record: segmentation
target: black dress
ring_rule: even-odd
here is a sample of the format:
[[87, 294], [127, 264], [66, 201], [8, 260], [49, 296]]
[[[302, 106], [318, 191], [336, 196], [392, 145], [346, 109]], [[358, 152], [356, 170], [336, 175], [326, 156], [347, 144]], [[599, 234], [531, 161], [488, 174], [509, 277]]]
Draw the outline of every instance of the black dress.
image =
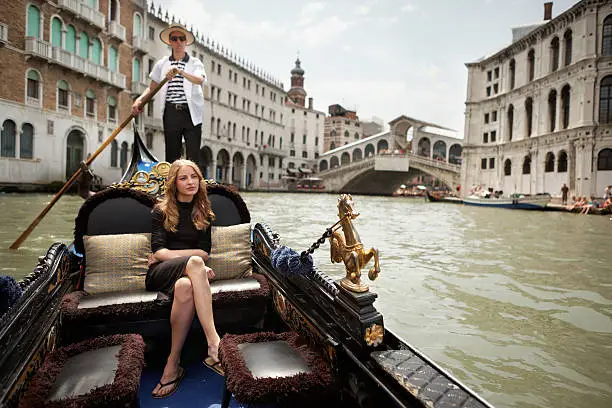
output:
[[[209, 253], [211, 249], [211, 227], [198, 231], [190, 218], [193, 207], [193, 201], [188, 203], [178, 202], [179, 220], [176, 233], [168, 231], [163, 227], [164, 216], [160, 210], [154, 209], [152, 215], [152, 224], [151, 247], [153, 253], [163, 248], [171, 250], [194, 249], [201, 249]], [[175, 282], [184, 275], [185, 268], [190, 257], [185, 256], [168, 259], [150, 266], [145, 280], [146, 289], [150, 291], [160, 291], [170, 295], [173, 291]]]

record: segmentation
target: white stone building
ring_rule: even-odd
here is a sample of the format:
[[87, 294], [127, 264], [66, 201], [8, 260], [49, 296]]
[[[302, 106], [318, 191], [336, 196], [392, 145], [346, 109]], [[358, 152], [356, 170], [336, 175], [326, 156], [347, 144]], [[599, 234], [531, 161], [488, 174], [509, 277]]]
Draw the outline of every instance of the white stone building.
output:
[[513, 29], [513, 41], [511, 45], [475, 62], [467, 63], [468, 75], [462, 178], [463, 191], [469, 190], [471, 185], [479, 184], [509, 193], [558, 193], [563, 183], [568, 183], [570, 194], [602, 196], [605, 186], [612, 184], [612, 3], [604, 0], [584, 0], [552, 19], [552, 3], [545, 3], [545, 17], [542, 23]]

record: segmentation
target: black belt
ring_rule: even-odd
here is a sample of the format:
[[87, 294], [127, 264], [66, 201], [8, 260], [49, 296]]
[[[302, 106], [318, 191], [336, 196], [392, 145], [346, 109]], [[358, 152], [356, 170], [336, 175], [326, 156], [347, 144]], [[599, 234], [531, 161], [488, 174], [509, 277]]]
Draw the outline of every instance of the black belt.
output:
[[168, 107], [168, 106], [178, 111], [188, 110], [188, 104], [185, 103], [177, 104], [169, 102], [166, 102], [166, 107]]

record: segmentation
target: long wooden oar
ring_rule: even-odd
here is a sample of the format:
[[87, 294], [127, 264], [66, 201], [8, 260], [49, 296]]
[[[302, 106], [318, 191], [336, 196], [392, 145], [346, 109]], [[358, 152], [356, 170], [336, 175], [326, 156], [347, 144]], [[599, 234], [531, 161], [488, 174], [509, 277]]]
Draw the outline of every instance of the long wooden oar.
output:
[[[76, 171], [38, 216], [34, 219], [27, 229], [17, 238], [9, 248], [12, 249], [18, 249], [23, 242], [44, 217], [49, 212], [53, 206], [78, 177], [82, 172], [82, 167], [79, 167]], [[88, 167], [96, 158], [115, 138], [125, 126], [127, 126], [134, 117], [131, 113], [119, 126], [85, 162], [85, 166]], [[141, 107], [144, 107], [169, 79], [165, 78], [143, 99]]]

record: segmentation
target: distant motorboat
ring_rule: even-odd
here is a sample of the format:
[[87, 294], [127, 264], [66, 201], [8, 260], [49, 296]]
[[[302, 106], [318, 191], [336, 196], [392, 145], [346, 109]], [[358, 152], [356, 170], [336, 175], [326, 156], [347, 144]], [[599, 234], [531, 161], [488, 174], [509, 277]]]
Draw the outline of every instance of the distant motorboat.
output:
[[547, 193], [533, 195], [513, 194], [508, 197], [498, 197], [492, 196], [486, 197], [475, 195], [471, 195], [463, 199], [463, 203], [466, 205], [481, 206], [514, 209], [537, 210], [543, 210], [551, 200], [551, 195]]

